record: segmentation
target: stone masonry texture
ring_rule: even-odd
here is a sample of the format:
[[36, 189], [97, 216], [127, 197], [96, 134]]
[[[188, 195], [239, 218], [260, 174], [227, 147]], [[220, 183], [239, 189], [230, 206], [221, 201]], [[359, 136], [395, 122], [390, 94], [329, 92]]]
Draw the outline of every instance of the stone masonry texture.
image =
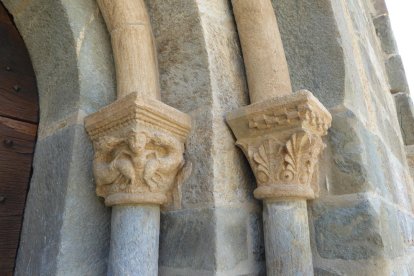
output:
[[398, 119], [399, 121], [402, 134], [405, 145], [414, 145], [414, 106], [411, 98], [408, 94], [404, 93], [398, 93], [394, 94], [394, 98], [396, 106]]
[[[410, 168], [414, 171], [414, 111], [400, 57], [396, 48], [383, 0], [270, 0], [276, 14], [288, 65], [293, 91], [309, 89], [332, 114], [332, 126], [324, 140], [327, 145], [319, 164], [319, 198], [306, 202], [314, 275], [414, 275], [414, 183]], [[155, 42], [160, 76], [161, 98], [163, 102], [191, 116], [192, 128], [185, 146], [185, 160], [192, 163], [192, 172], [181, 188], [180, 204], [161, 210], [158, 270], [160, 275], [266, 275], [265, 245], [263, 231], [262, 203], [254, 199], [253, 194], [256, 184], [249, 163], [235, 143], [235, 138], [224, 120], [226, 114], [250, 103], [243, 58], [231, 3], [226, 0], [146, 0]], [[110, 38], [95, 0], [0, 0], [12, 15], [29, 51], [37, 78], [40, 101], [40, 125], [15, 272], [16, 275], [107, 275], [110, 247], [111, 211], [96, 195], [92, 169], [93, 147], [84, 129], [83, 118], [114, 101], [116, 97], [116, 80]], [[281, 244], [281, 252], [289, 246]]]

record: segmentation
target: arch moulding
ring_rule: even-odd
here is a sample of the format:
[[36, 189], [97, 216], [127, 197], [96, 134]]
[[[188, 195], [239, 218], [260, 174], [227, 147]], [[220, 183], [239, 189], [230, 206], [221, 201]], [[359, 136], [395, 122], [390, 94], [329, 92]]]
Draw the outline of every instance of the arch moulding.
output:
[[[40, 110], [40, 123], [33, 164], [33, 172], [27, 199], [22, 230], [15, 271], [15, 275], [63, 275], [73, 273], [75, 268], [78, 275], [87, 275], [92, 272], [100, 275], [106, 274], [107, 265], [106, 260], [109, 248], [110, 212], [95, 195], [92, 171], [92, 163], [93, 155], [92, 146], [85, 132], [83, 122], [84, 117], [113, 101], [115, 97], [115, 75], [109, 36], [95, 0], [86, 0], [61, 1], [0, 0], [12, 16], [29, 52], [36, 76], [39, 94]], [[77, 267], [72, 267], [75, 262]]]

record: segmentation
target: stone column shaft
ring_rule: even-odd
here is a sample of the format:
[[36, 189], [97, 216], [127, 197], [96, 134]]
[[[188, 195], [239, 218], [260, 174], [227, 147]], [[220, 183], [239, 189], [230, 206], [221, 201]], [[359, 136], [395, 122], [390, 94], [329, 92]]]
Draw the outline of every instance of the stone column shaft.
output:
[[292, 89], [289, 74], [287, 63], [280, 34], [275, 15], [270, 0], [232, 0], [233, 9], [242, 48], [243, 56], [246, 69], [251, 104], [274, 97], [286, 95], [292, 93]]
[[254, 196], [265, 201], [263, 214], [265, 243], [266, 263], [268, 275], [313, 275], [306, 205], [306, 200], [315, 198], [318, 194], [318, 158], [325, 145], [320, 137], [326, 134], [331, 122], [331, 117], [329, 113], [309, 91], [300, 91], [293, 94], [264, 101], [247, 106], [233, 112], [227, 116], [227, 121], [237, 139], [237, 144], [243, 151], [248, 160], [255, 175], [258, 187], [254, 190]]
[[158, 276], [158, 253], [159, 241], [160, 219], [160, 210], [159, 205], [138, 205], [134, 206], [128, 205], [119, 205], [113, 207], [112, 211], [111, 226], [111, 231], [110, 254], [109, 260], [108, 275], [131, 275], [154, 276]]
[[97, 0], [111, 37], [117, 76], [117, 100], [93, 114], [85, 118], [85, 127], [93, 143], [95, 154], [93, 164], [97, 195], [104, 197], [106, 206], [113, 206], [112, 215], [110, 255], [108, 271], [109, 275], [158, 275], [159, 236], [160, 218], [160, 206], [174, 203], [179, 204], [180, 199], [179, 186], [183, 180], [183, 172], [189, 170], [183, 156], [185, 142], [191, 126], [191, 121], [188, 115], [160, 102], [159, 76], [154, 42], [148, 14], [143, 0]]
[[243, 151], [248, 159], [256, 178], [258, 187], [254, 192], [254, 196], [265, 201], [263, 214], [267, 275], [313, 275], [313, 270], [306, 205], [306, 200], [315, 198], [318, 194], [317, 179], [319, 154], [324, 147], [321, 137], [326, 134], [331, 122], [330, 114], [309, 91], [302, 91], [292, 94], [290, 78], [281, 38], [273, 8], [269, 0], [232, 0], [233, 8], [243, 53], [248, 82], [251, 105], [236, 110], [227, 116], [227, 121], [237, 139], [237, 144]]
[[111, 36], [112, 45], [115, 63], [117, 79], [117, 97], [121, 98], [133, 92], [139, 93], [144, 98], [149, 98], [160, 99], [159, 75], [157, 62], [156, 51], [149, 17], [143, 0], [98, 0], [99, 6], [104, 18]]
[[263, 214], [264, 231], [267, 272], [268, 275], [313, 275], [313, 268], [309, 234], [307, 206], [306, 200], [283, 200], [277, 201], [265, 200], [263, 206], [264, 207]]

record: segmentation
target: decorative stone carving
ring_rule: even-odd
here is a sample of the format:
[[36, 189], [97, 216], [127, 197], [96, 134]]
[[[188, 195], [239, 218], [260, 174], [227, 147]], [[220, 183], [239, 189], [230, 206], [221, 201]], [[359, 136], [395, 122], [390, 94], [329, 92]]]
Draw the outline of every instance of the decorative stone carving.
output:
[[291, 197], [311, 199], [315, 198], [318, 193], [317, 176], [318, 164], [318, 157], [325, 146], [321, 137], [326, 134], [331, 122], [331, 115], [315, 97], [308, 91], [304, 90], [288, 96], [278, 97], [239, 109], [228, 116], [227, 120], [237, 139], [237, 144], [243, 151], [248, 159], [256, 178], [258, 187], [254, 192], [256, 198], [263, 199], [287, 198]]
[[189, 116], [155, 99], [143, 99], [136, 93], [132, 93], [86, 118], [85, 125], [94, 145], [95, 155], [93, 167], [97, 186], [96, 191], [98, 195], [104, 197], [106, 205], [147, 203], [162, 204], [171, 203], [173, 199], [179, 197], [179, 185], [188, 171], [189, 165], [185, 161], [183, 156], [184, 150], [184, 143], [190, 129], [190, 120]]

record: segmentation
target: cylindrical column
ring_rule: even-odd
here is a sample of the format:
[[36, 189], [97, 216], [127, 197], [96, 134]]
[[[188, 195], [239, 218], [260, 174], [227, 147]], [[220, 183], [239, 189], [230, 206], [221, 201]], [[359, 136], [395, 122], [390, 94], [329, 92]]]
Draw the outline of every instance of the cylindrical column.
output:
[[150, 21], [145, 5], [144, 0], [97, 0], [102, 13], [111, 36], [112, 45], [116, 69], [117, 83], [117, 91], [118, 99], [123, 97], [133, 92], [141, 93], [144, 98], [151, 98], [160, 99], [159, 76], [156, 53]]
[[[269, 99], [273, 99], [273, 115], [278, 109], [286, 113], [286, 102], [279, 105], [275, 98], [285, 96], [284, 101], [288, 100], [287, 96], [292, 93], [291, 83], [286, 59], [276, 17], [270, 0], [232, 0], [233, 9], [241, 44], [248, 82], [250, 101], [257, 104], [245, 113], [239, 111], [235, 117], [230, 119], [230, 123], [238, 139], [238, 144], [244, 149], [256, 176], [259, 188], [255, 190], [255, 196], [264, 200], [264, 209], [263, 214], [267, 275], [313, 275], [312, 255], [310, 245], [309, 231], [306, 202], [306, 198], [312, 198], [313, 194], [312, 189], [303, 189], [303, 185], [310, 185], [298, 172], [308, 170], [310, 162], [301, 161], [309, 156], [303, 153], [309, 149], [318, 148], [318, 144], [305, 148], [309, 140], [307, 136], [290, 132], [286, 133], [287, 128], [278, 129], [278, 117], [269, 115]], [[263, 142], [263, 138], [270, 135], [274, 136], [278, 142], [289, 137], [283, 150], [278, 152], [269, 146], [269, 140]], [[245, 121], [247, 113], [254, 111], [257, 121], [250, 117], [246, 123], [240, 123], [239, 113]], [[280, 173], [281, 170], [286, 172], [285, 179], [291, 183], [283, 183]], [[267, 116], [269, 120], [263, 119], [257, 115], [261, 109], [263, 117]], [[282, 164], [280, 168], [274, 168], [272, 164]], [[253, 139], [249, 137], [250, 133], [255, 135]], [[263, 128], [258, 127], [261, 123], [265, 124]], [[271, 162], [281, 158], [280, 162]], [[251, 129], [244, 129], [247, 124]], [[292, 199], [292, 193], [297, 197]], [[292, 94], [291, 99], [295, 101]]]
[[110, 253], [108, 271], [108, 275], [127, 275], [158, 276], [158, 259], [159, 241], [160, 219], [160, 209], [159, 205], [119, 205], [112, 207], [111, 232]]
[[182, 170], [187, 167], [183, 158], [184, 144], [190, 130], [191, 121], [189, 116], [159, 102], [160, 98], [159, 76], [155, 46], [149, 17], [143, 0], [97, 0], [111, 37], [116, 70], [118, 100], [85, 119], [85, 126], [93, 141], [95, 150], [94, 171], [97, 187], [97, 194], [105, 198], [105, 204], [112, 207], [111, 236], [108, 275], [131, 275], [154, 276], [158, 275], [158, 260], [160, 221], [160, 205], [172, 203], [180, 181], [183, 181]]
[[266, 261], [267, 275], [271, 276], [278, 275], [313, 275], [313, 268], [309, 234], [307, 208], [306, 200], [294, 199], [296, 200], [287, 200], [273, 201], [265, 200], [263, 214], [264, 230]]
[[292, 93], [291, 83], [286, 59], [275, 15], [270, 0], [232, 0], [233, 8], [242, 49], [244, 62], [246, 69], [250, 98], [251, 103], [259, 102], [273, 97], [286, 95]]

